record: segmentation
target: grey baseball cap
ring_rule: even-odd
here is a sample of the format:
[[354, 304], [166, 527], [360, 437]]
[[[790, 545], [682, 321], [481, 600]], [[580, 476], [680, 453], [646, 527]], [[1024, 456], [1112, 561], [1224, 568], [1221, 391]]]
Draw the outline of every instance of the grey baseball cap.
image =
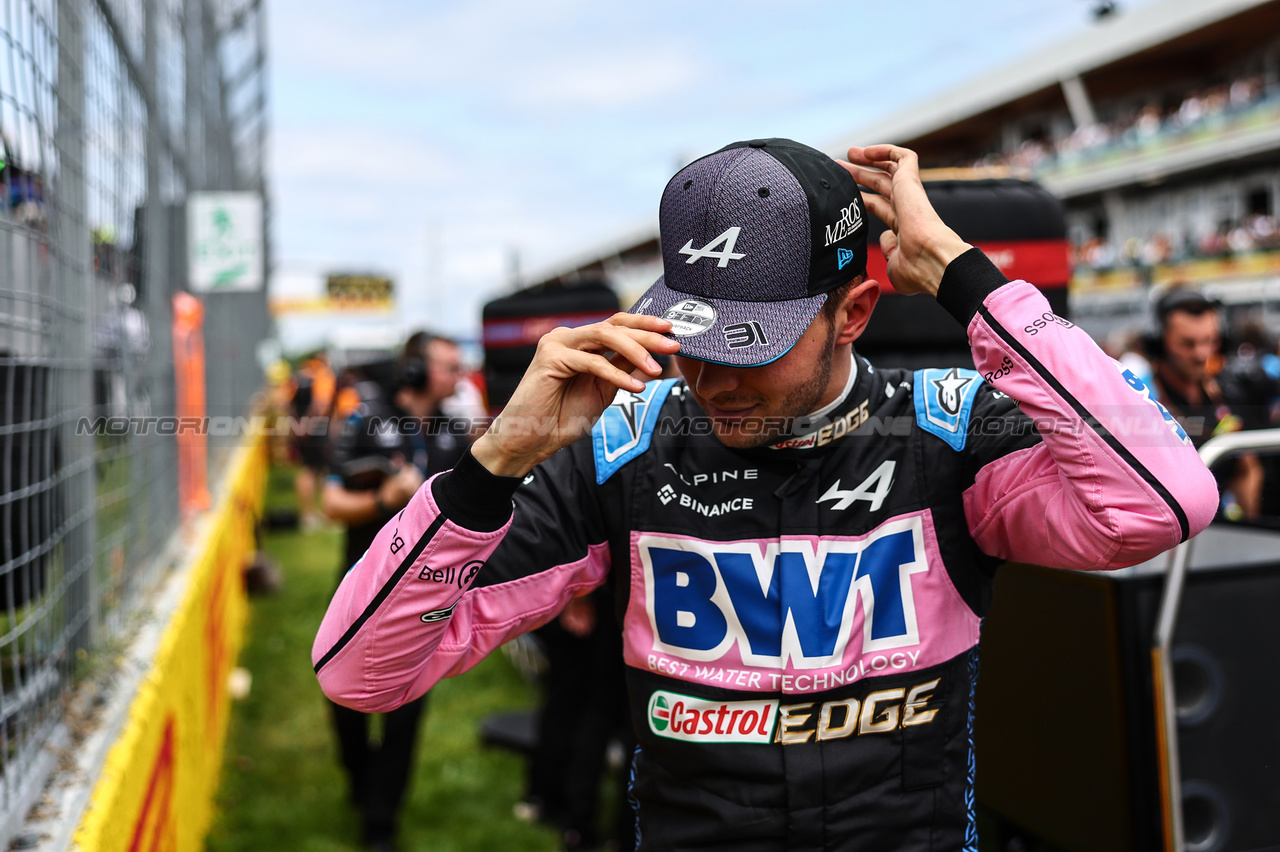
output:
[[684, 167], [665, 187], [660, 208], [660, 230], [665, 274], [634, 304], [630, 312], [667, 318], [673, 325], [671, 336], [682, 344], [680, 355], [733, 366], [761, 366], [780, 358], [793, 347], [820, 311], [830, 291], [866, 272], [867, 216], [857, 184], [849, 173], [826, 154], [791, 140], [772, 138], [733, 143]]

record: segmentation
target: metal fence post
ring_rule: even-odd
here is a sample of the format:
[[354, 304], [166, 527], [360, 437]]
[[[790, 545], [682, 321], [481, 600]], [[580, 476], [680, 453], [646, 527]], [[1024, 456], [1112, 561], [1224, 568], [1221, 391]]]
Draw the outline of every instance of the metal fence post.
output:
[[[66, 304], [80, 304], [82, 311], [78, 322], [70, 323], [60, 338], [70, 367], [63, 371], [60, 391], [56, 397], [59, 408], [70, 413], [62, 427], [62, 439], [68, 450], [68, 459], [93, 459], [95, 450], [93, 437], [78, 427], [80, 418], [93, 416], [92, 346], [87, 306], [92, 260], [86, 214], [84, 125], [85, 119], [85, 60], [83, 0], [59, 0], [57, 7], [59, 72], [56, 85], [57, 121], [54, 139], [59, 165], [50, 228], [57, 298]], [[71, 641], [72, 649], [88, 649], [99, 630], [93, 563], [96, 526], [94, 475], [87, 463], [68, 477], [65, 512], [68, 518], [85, 518], [68, 529], [66, 559], [70, 573], [78, 577], [68, 594], [70, 602], [87, 612], [83, 627]]]

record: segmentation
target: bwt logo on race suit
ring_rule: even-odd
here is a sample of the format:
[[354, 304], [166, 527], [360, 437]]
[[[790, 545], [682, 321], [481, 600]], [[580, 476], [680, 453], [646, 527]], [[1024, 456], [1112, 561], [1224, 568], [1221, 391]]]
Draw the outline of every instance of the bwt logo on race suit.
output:
[[913, 577], [930, 571], [925, 552], [922, 518], [918, 515], [889, 521], [862, 539], [847, 539], [714, 542], [641, 533], [636, 542], [644, 577], [646, 610], [653, 634], [653, 650], [684, 660], [703, 662], [721, 660], [735, 648], [744, 665], [767, 669], [818, 669], [841, 665], [850, 642], [860, 635], [860, 654], [920, 645]]

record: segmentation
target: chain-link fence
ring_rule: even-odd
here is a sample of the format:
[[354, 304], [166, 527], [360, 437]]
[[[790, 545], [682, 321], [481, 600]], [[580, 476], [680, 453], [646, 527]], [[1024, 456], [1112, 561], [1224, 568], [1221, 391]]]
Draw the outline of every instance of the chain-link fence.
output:
[[[108, 664], [168, 567], [161, 556], [179, 524], [177, 416], [173, 338], [174, 294], [187, 288], [186, 205], [189, 193], [206, 190], [264, 190], [266, 124], [265, 19], [261, 0], [0, 0], [0, 419], [0, 848], [4, 848], [55, 766], [49, 743], [65, 735], [64, 701], [74, 683]], [[268, 331], [264, 289], [251, 292], [211, 293], [204, 299], [205, 371], [209, 414], [242, 414], [261, 381], [255, 350]], [[210, 453], [211, 482], [224, 455], [213, 447]], [[102, 417], [128, 428], [84, 428]]]

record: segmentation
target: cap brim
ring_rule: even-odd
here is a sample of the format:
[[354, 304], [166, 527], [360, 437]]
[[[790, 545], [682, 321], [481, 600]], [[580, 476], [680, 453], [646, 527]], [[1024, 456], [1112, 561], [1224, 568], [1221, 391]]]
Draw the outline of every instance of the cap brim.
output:
[[669, 336], [681, 344], [679, 355], [724, 365], [746, 367], [762, 366], [780, 358], [790, 350], [810, 326], [826, 301], [827, 293], [799, 299], [768, 302], [750, 302], [702, 297], [669, 289], [661, 276], [628, 312], [667, 318], [673, 321], [674, 330]]

